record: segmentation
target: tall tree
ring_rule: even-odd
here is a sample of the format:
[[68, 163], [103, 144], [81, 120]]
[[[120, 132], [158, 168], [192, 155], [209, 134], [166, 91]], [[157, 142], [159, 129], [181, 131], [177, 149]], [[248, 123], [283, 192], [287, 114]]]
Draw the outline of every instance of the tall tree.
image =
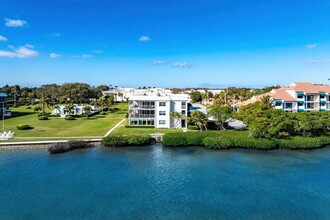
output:
[[192, 112], [188, 118], [188, 122], [193, 124], [199, 127], [200, 131], [205, 130], [207, 130], [207, 124], [208, 120], [207, 115], [197, 110], [196, 110]]

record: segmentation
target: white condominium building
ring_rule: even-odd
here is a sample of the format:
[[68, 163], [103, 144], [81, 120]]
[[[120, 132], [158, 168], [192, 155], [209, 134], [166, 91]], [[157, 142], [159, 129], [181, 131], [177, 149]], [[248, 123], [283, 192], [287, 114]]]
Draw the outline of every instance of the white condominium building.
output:
[[[156, 94], [134, 95], [130, 97], [129, 102], [129, 126], [153, 126], [156, 128], [187, 128], [188, 102], [188, 97], [183, 95], [173, 94], [162, 94], [158, 93]], [[177, 117], [172, 116], [171, 112], [178, 112]]]
[[115, 95], [115, 101], [121, 102], [122, 101], [127, 101], [129, 100], [131, 96], [135, 95], [154, 94], [160, 93], [161, 94], [168, 94], [168, 95], [172, 93], [171, 90], [167, 89], [159, 88], [148, 88], [144, 89], [126, 88], [114, 88], [116, 89], [111, 89], [108, 91], [102, 91], [103, 95], [106, 96]]

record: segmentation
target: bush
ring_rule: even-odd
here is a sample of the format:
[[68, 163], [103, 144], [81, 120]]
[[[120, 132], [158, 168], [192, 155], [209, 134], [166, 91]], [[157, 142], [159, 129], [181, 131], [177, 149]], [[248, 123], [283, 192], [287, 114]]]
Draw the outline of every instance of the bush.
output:
[[114, 136], [109, 136], [102, 139], [102, 144], [106, 146], [115, 147], [135, 146], [139, 146], [148, 145], [152, 143], [153, 141], [152, 137], [148, 135], [132, 135], [126, 136], [112, 135]]
[[26, 109], [32, 109], [31, 106], [27, 106]]
[[48, 153], [55, 154], [62, 153], [77, 149], [83, 149], [88, 148], [95, 147], [94, 145], [86, 141], [68, 141], [70, 142], [58, 143], [57, 143], [49, 147], [48, 151], [50, 152]]
[[208, 148], [223, 149], [229, 148], [232, 147], [232, 143], [228, 140], [218, 137], [207, 137], [203, 139], [203, 145]]
[[163, 145], [166, 146], [186, 146], [187, 144], [187, 137], [186, 133], [168, 133], [163, 136]]
[[188, 130], [199, 130], [198, 126], [190, 125], [188, 125]]
[[47, 120], [50, 119], [46, 116], [39, 116], [38, 119], [41, 120]]
[[130, 145], [136, 145], [140, 146], [144, 145], [148, 145], [152, 143], [152, 137], [148, 135], [133, 135], [129, 136], [126, 136], [126, 138], [129, 146]]
[[107, 113], [105, 112], [101, 112], [100, 115], [107, 115]]
[[186, 134], [187, 140], [187, 145], [190, 146], [203, 146], [203, 141], [204, 139], [207, 135], [207, 133], [203, 132], [200, 132], [196, 133], [188, 133]]
[[15, 127], [19, 130], [29, 130], [34, 128], [29, 125], [25, 124], [22, 124]]
[[70, 115], [66, 115], [68, 116], [65, 116], [65, 120], [76, 120], [76, 118]]
[[102, 139], [102, 144], [106, 146], [115, 147], [121, 147], [128, 146], [128, 142], [126, 137], [125, 136], [121, 136], [118, 135], [114, 136], [108, 136]]
[[88, 117], [90, 117], [100, 114], [100, 112], [99, 111], [95, 111], [97, 112], [90, 113], [86, 116]]
[[278, 144], [280, 148], [291, 149], [295, 150], [296, 149], [314, 149], [322, 147], [330, 144], [330, 138], [329, 136], [313, 137], [297, 137], [299, 136], [288, 139], [282, 139], [278, 140]]

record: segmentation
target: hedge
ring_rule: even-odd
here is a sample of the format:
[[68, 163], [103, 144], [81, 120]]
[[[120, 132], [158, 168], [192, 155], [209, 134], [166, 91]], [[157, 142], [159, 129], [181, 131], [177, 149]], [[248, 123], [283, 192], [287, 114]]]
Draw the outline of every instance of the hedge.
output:
[[115, 147], [135, 146], [139, 146], [148, 145], [152, 143], [153, 141], [152, 137], [148, 135], [130, 135], [126, 136], [116, 135], [111, 135], [102, 139], [102, 144], [106, 146]]
[[163, 146], [171, 146], [175, 147], [180, 146], [203, 146], [209, 148], [219, 149], [232, 148], [257, 149], [262, 150], [268, 150], [281, 148], [286, 149], [313, 149], [322, 147], [326, 145], [330, 145], [330, 136], [310, 137], [293, 137], [289, 139], [258, 139], [250, 137], [246, 134], [247, 135], [240, 135], [246, 133], [240, 133], [237, 131], [231, 132], [202, 132], [198, 133], [194, 132], [182, 133], [168, 133], [163, 136]]
[[49, 147], [48, 151], [50, 152], [48, 153], [55, 154], [62, 153], [77, 149], [82, 149], [95, 147], [94, 145], [86, 141], [68, 141], [70, 142], [58, 143], [57, 143]]

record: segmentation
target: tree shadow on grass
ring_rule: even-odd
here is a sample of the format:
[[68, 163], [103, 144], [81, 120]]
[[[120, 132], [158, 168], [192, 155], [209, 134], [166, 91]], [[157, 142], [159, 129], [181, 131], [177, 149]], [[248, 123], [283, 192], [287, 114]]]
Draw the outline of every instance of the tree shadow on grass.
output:
[[[20, 117], [29, 115], [36, 114], [32, 112], [12, 112], [10, 117], [5, 117], [5, 120], [8, 119]], [[1, 118], [0, 120], [2, 120]]]

